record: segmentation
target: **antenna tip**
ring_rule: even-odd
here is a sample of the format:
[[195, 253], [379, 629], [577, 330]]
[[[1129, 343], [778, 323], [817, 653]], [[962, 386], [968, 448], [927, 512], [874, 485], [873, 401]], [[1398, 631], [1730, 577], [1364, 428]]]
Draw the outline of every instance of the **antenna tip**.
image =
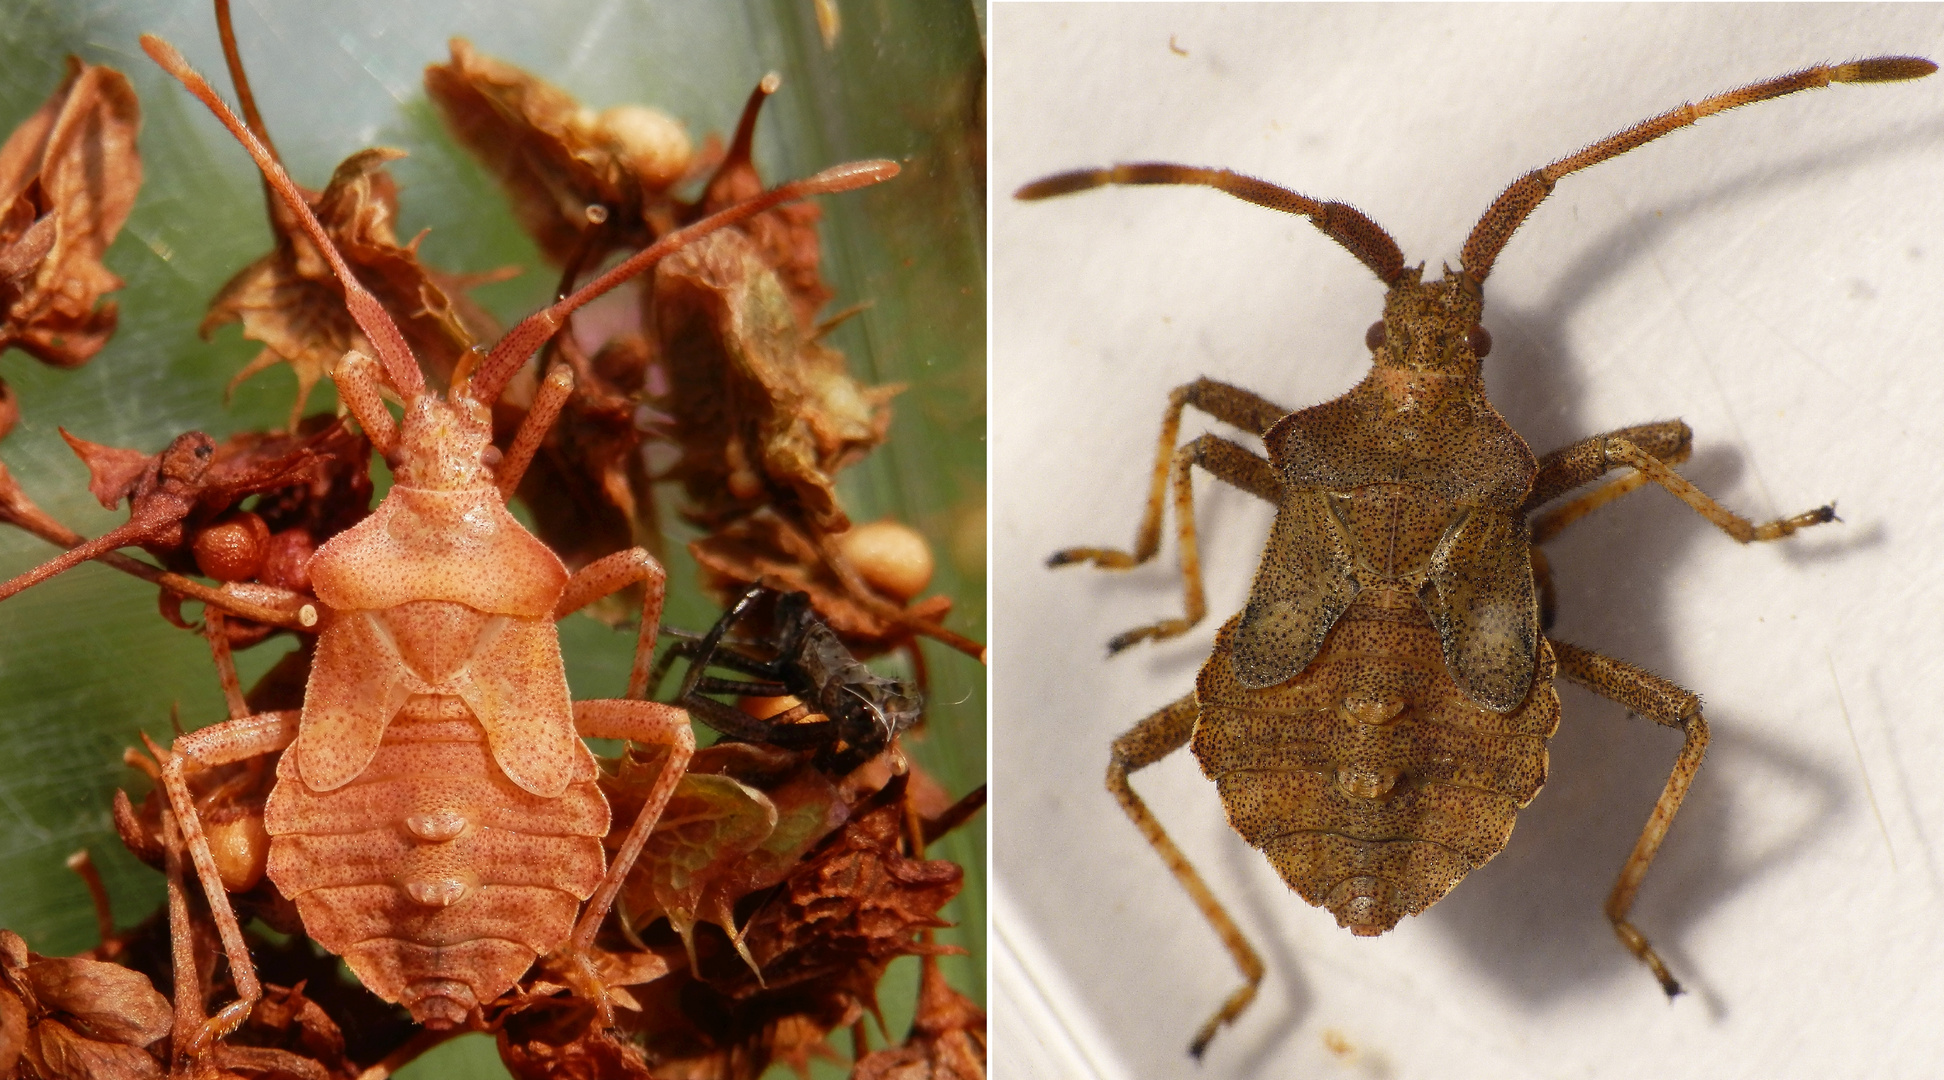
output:
[[807, 193], [833, 193], [851, 190], [882, 182], [898, 175], [901, 170], [897, 163], [889, 160], [877, 159], [847, 163], [824, 170], [803, 183]]
[[178, 50], [166, 40], [154, 34], [142, 34], [139, 40], [143, 49], [153, 60], [166, 69], [172, 71], [179, 67], [185, 67], [186, 63]]
[[1111, 170], [1081, 169], [1054, 174], [1026, 184], [1015, 191], [1013, 198], [1024, 201], [1035, 201], [1088, 190], [1111, 183]]
[[1835, 82], [1884, 82], [1909, 80], [1927, 76], [1937, 71], [1937, 64], [1924, 58], [1911, 56], [1889, 56], [1872, 58], [1837, 65], [1830, 77]]

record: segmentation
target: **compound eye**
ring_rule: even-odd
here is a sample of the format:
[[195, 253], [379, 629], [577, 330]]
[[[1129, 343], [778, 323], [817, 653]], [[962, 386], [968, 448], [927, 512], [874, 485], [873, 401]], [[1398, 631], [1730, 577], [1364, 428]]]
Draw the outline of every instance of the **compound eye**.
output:
[[1386, 338], [1386, 332], [1385, 323], [1381, 320], [1372, 324], [1366, 331], [1365, 340], [1368, 349], [1374, 352], [1385, 344]]
[[1492, 346], [1492, 338], [1482, 325], [1471, 327], [1468, 332], [1466, 340], [1468, 345], [1477, 357], [1482, 359], [1489, 354]]

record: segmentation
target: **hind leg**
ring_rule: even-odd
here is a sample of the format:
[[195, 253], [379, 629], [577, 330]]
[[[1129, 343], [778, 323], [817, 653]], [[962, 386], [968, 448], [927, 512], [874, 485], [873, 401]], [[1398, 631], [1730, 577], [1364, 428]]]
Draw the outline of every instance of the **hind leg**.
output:
[[1657, 953], [1627, 918], [1637, 893], [1703, 759], [1709, 735], [1697, 695], [1633, 665], [1554, 640], [1553, 645], [1559, 666], [1559, 673], [1635, 713], [1684, 733], [1683, 745], [1662, 792], [1619, 876], [1604, 908], [1617, 935], [1630, 952], [1648, 966], [1670, 999], [1682, 990]]

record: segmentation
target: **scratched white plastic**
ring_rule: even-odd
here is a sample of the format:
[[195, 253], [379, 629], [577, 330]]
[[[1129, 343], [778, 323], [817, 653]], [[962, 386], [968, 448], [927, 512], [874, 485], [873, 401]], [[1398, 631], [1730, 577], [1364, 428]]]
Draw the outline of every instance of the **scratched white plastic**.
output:
[[[1145, 159], [1227, 166], [1364, 209], [1435, 274], [1491, 199], [1519, 174], [1679, 102], [1825, 60], [1898, 52], [1944, 58], [1944, 14], [1933, 8], [998, 5], [993, 9], [995, 631], [995, 873], [1004, 894], [998, 941], [1032, 941], [995, 1000], [995, 1032], [1078, 1021], [1108, 1045], [1104, 1077], [1931, 1076], [1944, 1049], [1944, 868], [1944, 724], [1944, 465], [1944, 80], [1822, 89], [1724, 114], [1564, 181], [1506, 248], [1486, 288], [1493, 400], [1540, 452], [1612, 427], [1679, 415], [1696, 430], [1686, 475], [1758, 519], [1835, 500], [1844, 520], [1782, 545], [1742, 550], [1663, 493], [1643, 492], [1579, 525], [1553, 548], [1562, 638], [1642, 664], [1702, 694], [1715, 739], [1634, 914], [1692, 992], [1671, 1005], [1615, 940], [1599, 908], [1664, 779], [1679, 737], [1569, 688], [1550, 779], [1500, 856], [1433, 909], [1380, 939], [1355, 939], [1297, 898], [1224, 824], [1214, 790], [1184, 753], [1133, 781], [1258, 946], [1269, 968], [1258, 1002], [1195, 1069], [1184, 1046], [1238, 977], [1216, 940], [1099, 783], [1111, 738], [1189, 689], [1217, 625], [1240, 606], [1271, 515], [1246, 494], [1198, 485], [1212, 616], [1185, 640], [1104, 657], [1109, 634], [1180, 610], [1172, 534], [1155, 566], [1122, 575], [1041, 565], [1053, 549], [1131, 539], [1167, 390], [1200, 374], [1231, 381], [1295, 408], [1337, 396], [1361, 377], [1383, 287], [1307, 223], [1194, 189], [1118, 189], [1026, 206], [1002, 194], [1057, 169]], [[1020, 987], [1070, 987], [1071, 997], [1027, 1020]], [[1006, 1041], [995, 1044], [997, 1075], [1046, 1076]]]

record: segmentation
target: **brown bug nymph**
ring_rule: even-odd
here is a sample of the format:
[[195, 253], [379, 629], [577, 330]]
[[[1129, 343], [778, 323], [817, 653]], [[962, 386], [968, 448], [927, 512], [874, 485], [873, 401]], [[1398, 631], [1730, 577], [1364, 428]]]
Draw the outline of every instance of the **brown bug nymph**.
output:
[[[1360, 212], [1222, 169], [1139, 163], [1057, 174], [1021, 188], [1019, 198], [1036, 199], [1117, 184], [1197, 184], [1309, 219], [1387, 284], [1383, 318], [1366, 332], [1373, 368], [1345, 396], [1294, 413], [1247, 390], [1204, 378], [1174, 390], [1165, 414], [1147, 507], [1131, 551], [1076, 547], [1049, 560], [1127, 569], [1158, 552], [1165, 495], [1172, 483], [1185, 588], [1185, 614], [1115, 636], [1109, 650], [1180, 634], [1206, 614], [1193, 521], [1192, 465], [1279, 508], [1244, 610], [1224, 625], [1192, 693], [1156, 712], [1115, 741], [1106, 784], [1212, 923], [1247, 980], [1196, 1034], [1195, 1055], [1251, 1002], [1264, 967], [1247, 941], [1130, 786], [1126, 777], [1187, 744], [1217, 786], [1233, 828], [1266, 855], [1289, 885], [1357, 935], [1377, 935], [1428, 907], [1505, 846], [1517, 814], [1546, 780], [1546, 743], [1559, 721], [1556, 673], [1684, 735], [1682, 751], [1605, 907], [1616, 933], [1672, 996], [1680, 987], [1627, 913], [1701, 760], [1709, 736], [1697, 696], [1645, 670], [1542, 636], [1551, 611], [1550, 575], [1539, 546], [1595, 507], [1653, 481], [1740, 542], [1772, 540], [1835, 518], [1829, 506], [1757, 526], [1725, 509], [1670, 469], [1690, 454], [1691, 431], [1677, 419], [1593, 436], [1538, 459], [1487, 400], [1479, 366], [1492, 341], [1480, 323], [1483, 285], [1506, 242], [1561, 178], [1724, 109], [1831, 83], [1909, 80], [1936, 70], [1927, 59], [1887, 57], [1813, 68], [1716, 96], [1645, 121], [1517, 180], [1489, 207], [1464, 244], [1460, 268], [1427, 283], [1381, 227]], [[1262, 438], [1267, 457], [1211, 433], [1174, 445], [1186, 405]], [[1633, 473], [1542, 514], [1546, 504], [1622, 466]]]

